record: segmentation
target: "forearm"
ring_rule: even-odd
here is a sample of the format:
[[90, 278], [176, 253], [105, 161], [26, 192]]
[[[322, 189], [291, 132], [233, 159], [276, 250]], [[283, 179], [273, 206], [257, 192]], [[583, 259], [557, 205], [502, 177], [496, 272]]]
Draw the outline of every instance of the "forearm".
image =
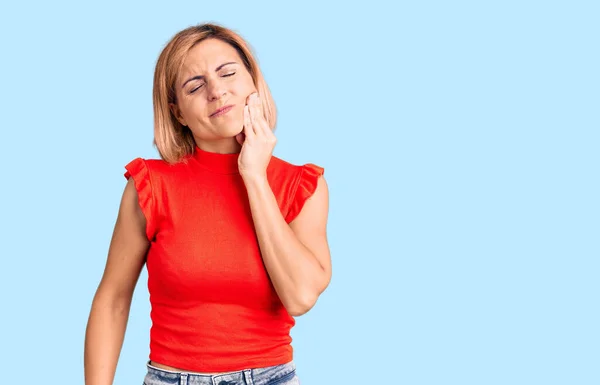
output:
[[114, 380], [118, 360], [123, 343], [127, 323], [130, 309], [130, 301], [123, 301], [116, 303], [109, 299], [97, 296], [93, 302], [86, 331], [84, 354], [84, 365], [85, 385], [112, 385]]
[[316, 302], [322, 282], [325, 278], [325, 271], [311, 251], [303, 245], [296, 236], [281, 214], [279, 207], [266, 177], [245, 180], [251, 210], [263, 261], [276, 291], [289, 313], [293, 315], [301, 315], [310, 309]]

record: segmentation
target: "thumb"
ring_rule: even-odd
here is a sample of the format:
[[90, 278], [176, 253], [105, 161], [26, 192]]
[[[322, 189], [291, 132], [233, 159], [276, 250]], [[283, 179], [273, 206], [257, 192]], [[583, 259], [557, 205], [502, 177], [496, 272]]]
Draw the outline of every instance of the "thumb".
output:
[[243, 132], [238, 134], [235, 137], [236, 141], [241, 145], [244, 143], [245, 139], [245, 135]]

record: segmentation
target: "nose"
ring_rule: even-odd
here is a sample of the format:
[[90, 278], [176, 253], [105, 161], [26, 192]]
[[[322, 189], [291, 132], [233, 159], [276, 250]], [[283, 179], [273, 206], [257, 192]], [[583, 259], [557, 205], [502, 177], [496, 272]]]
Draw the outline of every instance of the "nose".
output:
[[226, 91], [223, 83], [219, 80], [215, 79], [215, 80], [210, 81], [207, 85], [208, 90], [207, 95], [209, 101], [219, 100], [222, 96], [226, 94]]

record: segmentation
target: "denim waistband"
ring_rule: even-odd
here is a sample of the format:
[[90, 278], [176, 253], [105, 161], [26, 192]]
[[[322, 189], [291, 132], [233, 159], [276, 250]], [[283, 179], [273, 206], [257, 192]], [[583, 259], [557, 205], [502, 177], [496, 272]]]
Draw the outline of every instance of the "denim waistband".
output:
[[186, 372], [172, 371], [152, 366], [148, 360], [146, 365], [148, 370], [144, 382], [145, 385], [263, 385], [275, 380], [283, 380], [295, 376], [296, 367], [294, 361], [278, 365], [260, 368], [252, 368], [219, 374], [207, 374], [192, 372]]

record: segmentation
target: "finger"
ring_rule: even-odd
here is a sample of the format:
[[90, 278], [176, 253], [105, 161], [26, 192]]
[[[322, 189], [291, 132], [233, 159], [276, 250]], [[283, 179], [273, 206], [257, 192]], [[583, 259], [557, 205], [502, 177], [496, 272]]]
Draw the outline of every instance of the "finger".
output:
[[245, 135], [243, 132], [238, 134], [235, 137], [236, 141], [241, 145], [243, 145], [245, 139]]
[[250, 114], [251, 120], [254, 130], [258, 134], [268, 134], [267, 130], [268, 126], [264, 117], [263, 110], [262, 102], [258, 94], [255, 93], [251, 96], [249, 105], [250, 107]]
[[256, 121], [253, 123], [254, 127], [259, 127], [266, 136], [270, 138], [274, 138], [274, 134], [267, 121], [265, 114], [263, 101], [257, 93], [256, 100], [256, 104], [255, 117], [257, 117]]
[[244, 119], [244, 132], [246, 136], [246, 140], [254, 137], [255, 135], [250, 116], [249, 106], [247, 105], [245, 106], [244, 107], [244, 113], [243, 111]]
[[254, 92], [249, 95], [248, 96], [246, 100], [246, 104], [250, 106], [255, 98], [259, 97], [258, 92]]

